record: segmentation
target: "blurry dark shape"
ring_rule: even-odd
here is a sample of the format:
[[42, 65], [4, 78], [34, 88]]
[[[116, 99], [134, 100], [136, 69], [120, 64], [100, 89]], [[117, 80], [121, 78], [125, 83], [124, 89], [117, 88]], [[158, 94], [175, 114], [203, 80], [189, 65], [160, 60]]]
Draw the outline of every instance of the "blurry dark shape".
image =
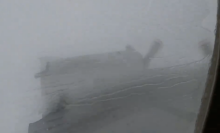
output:
[[162, 42], [162, 41], [158, 39], [154, 41], [153, 44], [154, 45], [151, 45], [149, 52], [144, 56], [143, 61], [144, 69], [148, 68], [151, 60], [151, 58], [153, 58], [161, 48], [163, 43]]
[[47, 61], [46, 66], [45, 70], [44, 70], [41, 72], [36, 74], [35, 77], [36, 78], [43, 77], [41, 76], [46, 76], [49, 71], [50, 63], [48, 62]]
[[204, 40], [199, 43], [199, 44], [204, 56], [207, 56], [212, 54], [212, 51], [210, 42], [208, 40]]
[[49, 69], [49, 62], [47, 62], [45, 71], [48, 71]]
[[[185, 67], [187, 78], [177, 78], [185, 75], [181, 73], [174, 78], [172, 74], [175, 70], [167, 68], [151, 70], [147, 69], [152, 59], [162, 46], [162, 42], [159, 40], [155, 40], [149, 51], [144, 58], [131, 46], [126, 46], [126, 51], [121, 51], [109, 53], [92, 55], [88, 55], [77, 57], [62, 61], [59, 61], [50, 66], [49, 72], [49, 76], [44, 75], [41, 77], [43, 95], [49, 99], [48, 106], [55, 106], [55, 109], [49, 109], [49, 110], [42, 119], [29, 125], [29, 133], [45, 133], [63, 133], [68, 132], [93, 133], [100, 129], [100, 128], [132, 116], [135, 114], [142, 114], [139, 112], [146, 112], [146, 116], [150, 108], [154, 108], [176, 118], [183, 119], [189, 122], [196, 120], [196, 114], [191, 105], [191, 101], [187, 101], [185, 95], [190, 95], [195, 86], [193, 78], [194, 69], [190, 67]], [[144, 64], [146, 73], [142, 73], [143, 64]], [[136, 128], [131, 130], [138, 130], [138, 123], [135, 124]], [[51, 125], [56, 125], [58, 126], [51, 127]], [[178, 81], [178, 90], [176, 87]], [[181, 71], [180, 67], [177, 71]], [[155, 75], [163, 75], [159, 76], [155, 77]], [[191, 84], [187, 84], [189, 80]], [[186, 104], [183, 106], [179, 105], [181, 104]], [[54, 98], [55, 94], [58, 97]], [[45, 123], [42, 125], [38, 123], [40, 123]], [[139, 119], [137, 116], [136, 121]], [[149, 87], [148, 84], [152, 84]]]
[[57, 105], [57, 107], [55, 111], [56, 112], [60, 111], [66, 108], [67, 105], [68, 107], [69, 102], [68, 104], [67, 97], [63, 95], [59, 97], [61, 98], [60, 99]]
[[130, 45], [127, 45], [126, 48], [127, 51], [136, 51], [134, 47]]
[[[45, 110], [48, 110], [43, 113], [44, 116], [50, 112], [53, 112], [57, 107], [57, 103], [60, 95], [66, 94], [68, 99], [70, 99], [71, 104], [77, 101], [73, 100], [83, 96], [86, 94], [80, 94], [85, 91], [90, 92], [92, 89], [92, 93], [99, 93], [101, 90], [92, 88], [102, 88], [108, 86], [112, 86], [120, 83], [121, 82], [129, 81], [134, 77], [139, 74], [142, 69], [142, 58], [141, 54], [136, 51], [131, 45], [126, 46], [126, 50], [106, 53], [89, 55], [74, 57], [66, 59], [59, 59], [61, 58], [56, 59], [52, 58], [50, 61], [50, 58], [42, 59], [44, 65], [47, 60], [47, 62], [46, 69], [36, 75], [35, 77], [40, 78], [41, 82], [42, 93], [45, 98], [45, 104], [48, 105]], [[102, 81], [98, 81], [97, 79], [102, 79]]]
[[[50, 63], [49, 65], [50, 69], [43, 70], [42, 72], [36, 74], [35, 77], [38, 78], [49, 76], [57, 75], [61, 75], [69, 73], [73, 73], [79, 71], [86, 70], [90, 71], [92, 67], [92, 69], [101, 69], [100, 67], [107, 69], [108, 68], [118, 70], [119, 69], [128, 67], [129, 65], [132, 66], [136, 66], [140, 64], [139, 59], [140, 61], [142, 57], [141, 54], [136, 51], [132, 46], [128, 45], [125, 51], [121, 51], [105, 53], [101, 54], [85, 55], [71, 58], [53, 61], [49, 61]], [[139, 69], [139, 67], [132, 67], [135, 69]], [[115, 69], [114, 66], [118, 66], [118, 69], [117, 68]]]

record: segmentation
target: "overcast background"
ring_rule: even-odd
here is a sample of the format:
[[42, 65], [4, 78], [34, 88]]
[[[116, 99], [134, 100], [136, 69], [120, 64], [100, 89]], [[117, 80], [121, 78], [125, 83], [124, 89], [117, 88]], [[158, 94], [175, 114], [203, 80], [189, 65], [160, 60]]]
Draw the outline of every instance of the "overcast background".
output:
[[39, 81], [34, 78], [34, 74], [39, 72], [39, 57], [47, 56], [66, 57], [96, 53], [100, 53], [119, 50], [123, 50], [127, 44], [133, 45], [142, 54], [146, 53], [153, 40], [159, 38], [163, 43], [163, 47], [151, 64], [151, 68], [156, 67], [161, 67], [198, 60], [202, 57], [198, 42], [204, 39], [208, 39], [213, 45], [214, 39], [215, 19], [217, 8], [217, 0], [120, 0], [27, 0], [0, 0], [0, 95], [0, 131], [3, 133], [27, 133], [28, 122], [34, 122], [40, 118], [40, 102]]

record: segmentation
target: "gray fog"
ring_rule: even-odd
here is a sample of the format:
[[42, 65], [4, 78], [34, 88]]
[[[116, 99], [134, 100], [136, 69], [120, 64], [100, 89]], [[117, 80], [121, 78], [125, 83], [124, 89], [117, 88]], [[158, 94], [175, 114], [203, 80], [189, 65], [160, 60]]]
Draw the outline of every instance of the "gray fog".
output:
[[[43, 57], [58, 58], [70, 58], [85, 55], [99, 54], [125, 50], [126, 45], [131, 45], [144, 57], [149, 51], [153, 42], [157, 39], [162, 40], [162, 47], [151, 60], [148, 68], [160, 68], [189, 63], [194, 61], [201, 60], [204, 56], [200, 49], [200, 42], [204, 40], [210, 42], [210, 47], [213, 48], [215, 36], [215, 30], [217, 6], [217, 0], [156, 0], [92, 0], [37, 0], [33, 1], [23, 0], [0, 0], [0, 58], [1, 62], [0, 69], [0, 131], [4, 133], [28, 133], [28, 127], [30, 123], [34, 123], [42, 118], [43, 106], [44, 102], [42, 96], [40, 79], [33, 76], [41, 70], [41, 64], [39, 59]], [[117, 127], [117, 123], [123, 123], [123, 120], [113, 123], [111, 127]], [[135, 114], [125, 119], [132, 119], [132, 117], [143, 117]], [[105, 127], [96, 132], [105, 132]], [[164, 119], [170, 117], [160, 114]], [[155, 112], [151, 109], [149, 113]]]

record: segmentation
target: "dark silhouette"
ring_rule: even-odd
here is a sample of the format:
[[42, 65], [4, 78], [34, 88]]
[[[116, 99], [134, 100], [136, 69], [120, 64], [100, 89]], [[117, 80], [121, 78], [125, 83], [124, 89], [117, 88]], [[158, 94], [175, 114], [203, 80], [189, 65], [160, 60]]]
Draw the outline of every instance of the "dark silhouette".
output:
[[153, 43], [153, 44], [150, 49], [148, 53], [144, 56], [143, 61], [143, 63], [144, 69], [148, 68], [150, 64], [151, 58], [153, 58], [161, 48], [162, 46], [162, 40], [161, 42], [158, 38], [158, 40], [155, 40]]
[[[182, 84], [178, 89], [172, 85], [180, 82], [175, 80], [179, 78], [175, 78], [171, 84], [172, 79], [170, 79], [172, 72], [168, 69], [164, 68], [163, 70], [167, 73], [161, 73], [162, 69], [159, 68], [155, 71], [146, 71], [141, 79], [129, 80], [123, 84], [124, 82], [120, 84], [111, 84], [112, 88], [109, 89], [108, 93], [105, 92], [105, 88], [101, 87], [98, 93], [94, 93], [91, 98], [87, 97], [85, 101], [80, 103], [74, 101], [69, 103], [63, 94], [61, 97], [56, 109], [54, 112], [50, 113], [37, 122], [30, 124], [29, 129], [29, 133], [37, 132], [42, 133], [46, 132], [49, 133], [81, 132], [83, 133], [94, 132], [103, 126], [116, 122], [120, 119], [131, 116], [136, 113], [147, 112], [151, 108], [155, 108], [161, 111], [172, 115], [180, 119], [183, 119], [189, 122], [192, 122], [196, 119], [197, 113], [190, 109], [183, 108], [177, 105], [185, 103], [187, 107], [190, 102], [184, 102], [184, 94], [191, 95], [193, 90], [195, 94], [199, 92], [187, 84]], [[143, 57], [139, 56], [137, 64], [144, 66], [144, 70], [147, 70], [149, 66], [151, 61], [162, 47], [162, 41], [158, 40], [155, 40], [150, 48], [149, 52]], [[212, 51], [207, 42], [201, 47], [206, 55]], [[151, 72], [153, 76], [160, 74], [164, 77], [154, 78], [153, 80], [148, 77]], [[130, 56], [130, 51], [136, 51], [132, 46], [128, 45], [126, 48]], [[188, 73], [195, 70], [193, 69], [186, 67], [185, 67]], [[186, 77], [190, 79], [183, 79], [189, 82], [192, 77]], [[112, 72], [116, 69], [109, 69], [104, 69]], [[46, 67], [47, 71], [49, 68], [49, 63]], [[179, 102], [178, 104], [174, 104], [171, 102]], [[146, 85], [146, 83], [152, 84], [150, 86]], [[200, 65], [194, 68], [199, 69]], [[163, 88], [158, 90], [159, 86]], [[118, 75], [114, 77], [116, 79]], [[183, 76], [182, 74], [177, 76]], [[197, 105], [199, 103], [194, 103]], [[111, 62], [108, 64], [111, 65]], [[129, 71], [126, 72], [130, 73]], [[115, 92], [120, 91], [117, 93]]]
[[199, 43], [200, 47], [200, 48], [202, 51], [204, 56], [207, 56], [212, 54], [212, 51], [210, 42], [208, 40], [204, 40]]
[[36, 74], [35, 77], [36, 78], [38, 78], [44, 75], [48, 75], [47, 74], [49, 70], [50, 64], [51, 63], [47, 62], [45, 70], [41, 71], [41, 72]]

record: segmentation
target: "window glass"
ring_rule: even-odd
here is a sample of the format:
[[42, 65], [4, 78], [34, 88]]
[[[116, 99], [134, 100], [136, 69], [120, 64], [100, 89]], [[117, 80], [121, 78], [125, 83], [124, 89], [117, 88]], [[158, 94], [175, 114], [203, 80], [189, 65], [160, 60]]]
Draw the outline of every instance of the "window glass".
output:
[[202, 98], [204, 91], [214, 45], [217, 5], [217, 0], [97, 0], [42, 0], [32, 1], [24, 0], [16, 1], [1, 0], [0, 5], [0, 56], [1, 61], [0, 82], [0, 131], [6, 133], [92, 133], [193, 133]]

